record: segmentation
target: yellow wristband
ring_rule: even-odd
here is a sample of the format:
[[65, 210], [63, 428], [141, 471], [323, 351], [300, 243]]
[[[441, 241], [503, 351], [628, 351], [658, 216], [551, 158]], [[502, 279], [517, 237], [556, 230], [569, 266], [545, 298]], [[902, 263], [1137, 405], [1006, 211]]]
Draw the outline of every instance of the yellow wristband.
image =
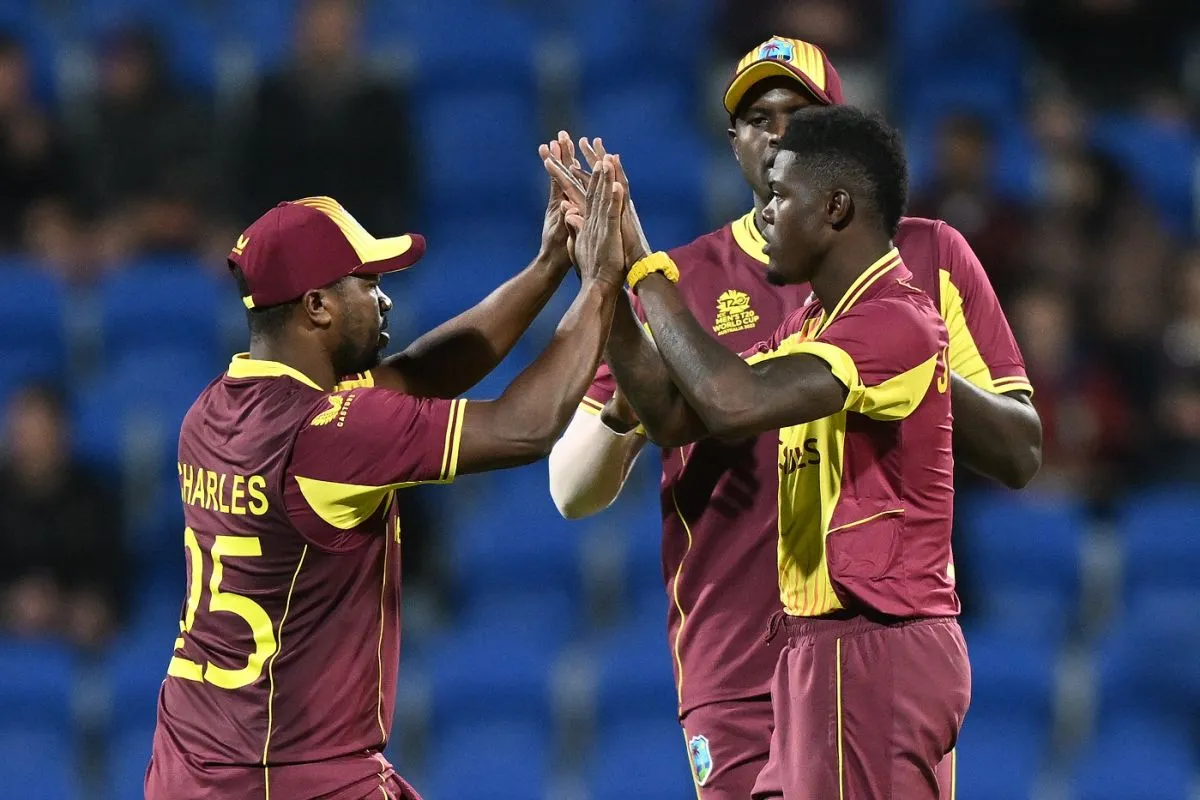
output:
[[659, 250], [637, 261], [630, 269], [627, 276], [627, 284], [632, 291], [641, 280], [654, 273], [660, 273], [674, 284], [678, 282], [680, 275], [678, 267], [667, 253]]

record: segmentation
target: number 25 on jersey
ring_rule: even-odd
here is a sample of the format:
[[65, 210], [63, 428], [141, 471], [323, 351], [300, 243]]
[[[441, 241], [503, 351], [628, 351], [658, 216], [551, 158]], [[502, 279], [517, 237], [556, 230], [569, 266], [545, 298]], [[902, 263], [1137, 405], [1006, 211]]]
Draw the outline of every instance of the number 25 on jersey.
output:
[[[201, 664], [177, 654], [170, 661], [167, 675], [187, 680], [209, 683], [222, 689], [235, 690], [252, 684], [262, 675], [263, 665], [277, 649], [272, 623], [266, 610], [251, 598], [220, 590], [224, 574], [223, 558], [249, 558], [262, 556], [260, 540], [256, 537], [216, 535], [209, 554], [212, 564], [207, 611], [231, 613], [241, 617], [252, 632], [255, 648], [249, 655], [245, 666], [237, 669], [224, 668], [211, 663]], [[184, 541], [189, 563], [188, 600], [180, 627], [182, 633], [188, 633], [192, 628], [201, 602], [204, 561], [204, 553], [193, 529], [185, 528]], [[185, 639], [181, 635], [175, 642], [176, 652], [183, 648]]]

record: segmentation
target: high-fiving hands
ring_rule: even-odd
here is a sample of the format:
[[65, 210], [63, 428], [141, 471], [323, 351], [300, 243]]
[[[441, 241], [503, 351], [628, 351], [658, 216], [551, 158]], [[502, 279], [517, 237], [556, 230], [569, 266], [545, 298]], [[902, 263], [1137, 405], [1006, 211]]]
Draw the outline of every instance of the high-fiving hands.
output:
[[[624, 188], [625, 198], [621, 219], [621, 228], [625, 266], [629, 267], [651, 252], [639, 219], [629, 195], [629, 182], [619, 156], [609, 156], [600, 137], [589, 141], [586, 137], [579, 140], [579, 148], [593, 172], [606, 157], [612, 158], [616, 167], [616, 180]], [[580, 215], [585, 207], [588, 175], [576, 157], [575, 148], [568, 134], [561, 130], [556, 141], [542, 146], [543, 162], [564, 197], [564, 208], [569, 214], [572, 206]]]
[[[570, 178], [571, 191], [577, 199], [565, 201], [563, 206], [564, 220], [575, 242], [573, 258], [584, 281], [595, 280], [619, 287], [624, 281], [625, 263], [621, 223], [626, 188], [617, 180], [617, 161], [615, 157], [606, 155], [599, 160], [588, 179], [587, 187], [582, 195], [575, 191], [574, 176]], [[566, 170], [561, 160], [547, 156], [545, 162], [552, 175], [558, 170]]]

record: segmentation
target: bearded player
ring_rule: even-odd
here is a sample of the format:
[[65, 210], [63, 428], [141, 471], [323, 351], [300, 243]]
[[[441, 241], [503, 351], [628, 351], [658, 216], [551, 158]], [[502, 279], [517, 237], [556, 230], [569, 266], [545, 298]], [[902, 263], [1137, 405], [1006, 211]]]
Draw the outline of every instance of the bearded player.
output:
[[[624, 276], [619, 216], [623, 191], [610, 161], [592, 175], [587, 218], [573, 219], [581, 288], [546, 350], [493, 402], [450, 399], [482, 377], [507, 351], [568, 268], [563, 212], [552, 195], [541, 257], [477, 307], [440, 327], [379, 365], [391, 302], [378, 285], [380, 275], [412, 266], [425, 249], [419, 235], [374, 239], [332, 198], [316, 197], [279, 204], [241, 234], [228, 259], [248, 311], [251, 348], [203, 391], [182, 422], [178, 464], [189, 575], [178, 640], [159, 696], [157, 724], [145, 786], [147, 800], [419, 798], [383, 757], [393, 717], [400, 641], [400, 525], [394, 491], [417, 484], [452, 482], [456, 476], [528, 463], [546, 454], [593, 378]], [[370, 370], [354, 382], [338, 385], [339, 377]]]

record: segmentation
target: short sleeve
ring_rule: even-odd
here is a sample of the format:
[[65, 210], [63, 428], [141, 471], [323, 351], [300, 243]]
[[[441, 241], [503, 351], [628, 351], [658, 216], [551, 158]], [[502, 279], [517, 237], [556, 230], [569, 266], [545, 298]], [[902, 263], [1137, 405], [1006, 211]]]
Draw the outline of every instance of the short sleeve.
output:
[[790, 347], [801, 341], [807, 340], [820, 321], [820, 317], [812, 314], [810, 309], [806, 307], [791, 312], [786, 316], [768, 339], [755, 345], [740, 354], [742, 359], [752, 364], [791, 353]]
[[941, 311], [949, 333], [949, 359], [951, 371], [985, 391], [999, 394], [1014, 391], [1033, 392], [1021, 353], [993, 288], [980, 261], [960, 232], [944, 223], [939, 226], [937, 234]]
[[810, 355], [825, 362], [834, 376], [848, 389], [844, 409], [882, 420], [904, 419], [919, 405], [940, 369], [939, 389], [948, 388], [944, 359], [938, 359], [945, 336], [941, 323], [930, 302], [927, 311], [905, 299], [886, 298], [865, 301], [847, 310], [814, 336], [812, 329], [820, 319], [802, 321], [799, 331], [787, 319], [774, 337], [743, 356], [750, 363], [792, 355]]
[[466, 401], [419, 398], [381, 388], [360, 388], [326, 395], [305, 420], [295, 440], [287, 475], [289, 484], [297, 490], [304, 504], [327, 525], [342, 531], [353, 530], [378, 512], [386, 496], [395, 489], [426, 483], [447, 483], [455, 478]]

